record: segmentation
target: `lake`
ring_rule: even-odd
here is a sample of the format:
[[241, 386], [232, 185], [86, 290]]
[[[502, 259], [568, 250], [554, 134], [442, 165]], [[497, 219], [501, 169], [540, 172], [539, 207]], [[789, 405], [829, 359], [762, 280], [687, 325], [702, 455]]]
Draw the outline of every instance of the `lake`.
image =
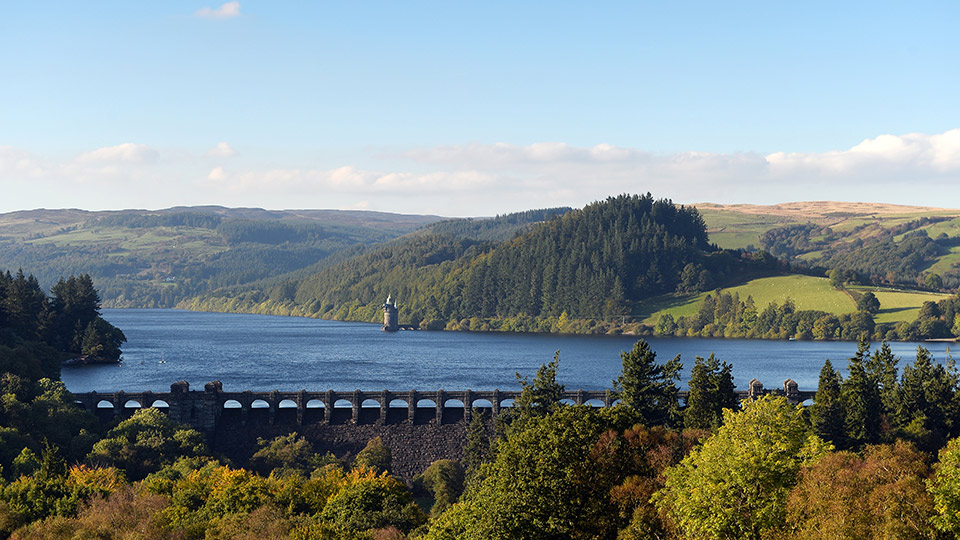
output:
[[[621, 369], [619, 352], [631, 349], [637, 338], [628, 336], [593, 336], [415, 331], [381, 332], [379, 325], [260, 315], [211, 313], [174, 310], [104, 309], [103, 316], [127, 335], [122, 365], [64, 367], [61, 378], [72, 392], [169, 391], [171, 383], [186, 379], [193, 389], [201, 389], [206, 382], [220, 379], [226, 391], [312, 390], [405, 390], [519, 389], [514, 373], [533, 377], [537, 368], [560, 350], [559, 380], [568, 390], [608, 388]], [[856, 343], [842, 342], [737, 340], [647, 337], [662, 362], [680, 353], [687, 377], [696, 357], [712, 354], [733, 364], [736, 387], [744, 389], [751, 378], [757, 378], [768, 388], [780, 387], [787, 377], [797, 381], [801, 389], [815, 389], [820, 368], [827, 357], [840, 369], [856, 350]], [[917, 343], [892, 343], [893, 350], [901, 358], [900, 367], [914, 359]], [[949, 352], [948, 343], [923, 343], [941, 362]]]

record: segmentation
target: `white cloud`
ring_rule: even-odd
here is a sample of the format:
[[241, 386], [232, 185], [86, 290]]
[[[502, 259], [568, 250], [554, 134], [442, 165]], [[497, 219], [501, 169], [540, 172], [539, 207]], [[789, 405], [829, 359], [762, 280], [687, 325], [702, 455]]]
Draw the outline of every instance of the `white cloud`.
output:
[[231, 157], [236, 155], [236, 151], [226, 142], [219, 142], [216, 146], [208, 150], [205, 154], [208, 157], [224, 158]]
[[960, 169], [960, 129], [954, 129], [941, 134], [930, 135], [914, 133], [899, 136], [886, 134], [871, 139], [867, 139], [847, 150], [821, 153], [789, 153], [779, 152], [765, 156], [775, 176], [804, 173], [829, 176], [844, 175], [862, 175], [868, 173], [877, 174], [881, 177], [898, 177], [906, 175], [932, 175], [957, 173]]
[[194, 15], [201, 18], [214, 19], [226, 19], [238, 17], [241, 15], [240, 10], [240, 3], [237, 1], [232, 1], [221, 4], [221, 6], [215, 9], [208, 7], [201, 8], [200, 10], [196, 11]]
[[159, 156], [157, 151], [143, 144], [125, 143], [119, 145], [99, 148], [94, 150], [82, 153], [76, 160], [81, 163], [117, 163], [121, 162], [132, 163], [148, 163], [155, 162]]
[[207, 179], [217, 182], [221, 182], [227, 179], [227, 175], [224, 170], [222, 166], [217, 166], [208, 174]]

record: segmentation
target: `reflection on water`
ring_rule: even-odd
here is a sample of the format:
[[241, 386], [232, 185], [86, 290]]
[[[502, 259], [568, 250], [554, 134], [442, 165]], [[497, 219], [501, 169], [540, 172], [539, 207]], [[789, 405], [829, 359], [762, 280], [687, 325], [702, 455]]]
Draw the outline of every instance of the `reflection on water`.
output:
[[[172, 310], [104, 310], [104, 317], [124, 331], [127, 337], [122, 366], [91, 366], [63, 369], [62, 377], [71, 391], [168, 391], [171, 383], [186, 379], [194, 390], [211, 380], [221, 380], [226, 391], [259, 390], [355, 390], [518, 389], [515, 373], [532, 376], [538, 366], [560, 351], [559, 380], [569, 389], [607, 389], [620, 370], [620, 351], [629, 350], [637, 338], [628, 336], [576, 336], [449, 332], [411, 332], [383, 333], [378, 324], [350, 323], [277, 316], [207, 313]], [[769, 388], [781, 386], [784, 379], [793, 377], [803, 389], [814, 389], [824, 360], [829, 357], [836, 367], [843, 367], [856, 349], [855, 343], [661, 338], [647, 338], [662, 361], [681, 353], [687, 375], [695, 357], [712, 354], [734, 365], [735, 383], [742, 389], [752, 377], [760, 380]], [[913, 360], [917, 343], [893, 343], [892, 348], [901, 358], [901, 366]], [[947, 343], [924, 344], [942, 361], [947, 355]]]

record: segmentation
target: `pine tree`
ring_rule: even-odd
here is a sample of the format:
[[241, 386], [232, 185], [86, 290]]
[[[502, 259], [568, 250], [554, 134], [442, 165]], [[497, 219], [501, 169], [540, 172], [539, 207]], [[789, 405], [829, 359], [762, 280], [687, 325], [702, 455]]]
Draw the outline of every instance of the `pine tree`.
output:
[[921, 447], [939, 447], [946, 437], [953, 433], [958, 423], [957, 396], [957, 375], [955, 371], [935, 363], [932, 356], [927, 349], [918, 346], [915, 364], [905, 366], [901, 380], [900, 407], [897, 416], [897, 423], [906, 434], [918, 442]]
[[848, 370], [848, 378], [841, 384], [841, 399], [845, 412], [845, 430], [848, 442], [851, 447], [859, 448], [865, 445], [878, 442], [881, 434], [881, 402], [879, 390], [875, 382], [867, 373], [865, 369], [865, 360], [869, 351], [869, 342], [864, 338], [859, 341], [857, 353], [849, 359]]
[[810, 420], [815, 433], [823, 439], [831, 442], [837, 447], [842, 448], [846, 446], [845, 417], [841, 394], [842, 379], [839, 372], [834, 369], [828, 358], [820, 371], [817, 390], [814, 400], [814, 404], [809, 408]]
[[516, 373], [517, 380], [521, 387], [521, 391], [513, 406], [506, 410], [495, 418], [498, 435], [504, 436], [514, 431], [523, 429], [524, 425], [531, 419], [546, 416], [559, 407], [564, 391], [564, 385], [558, 383], [556, 379], [559, 362], [559, 349], [551, 361], [540, 366], [532, 382]]
[[899, 410], [900, 392], [897, 366], [899, 359], [895, 357], [888, 343], [884, 341], [879, 349], [875, 350], [870, 356], [865, 365], [868, 376], [873, 380], [879, 391], [882, 408], [885, 424], [893, 423]]
[[532, 382], [528, 382], [528, 377], [521, 377], [517, 372], [516, 377], [521, 387], [521, 392], [510, 411], [518, 411], [521, 416], [543, 416], [550, 413], [560, 403], [565, 387], [556, 380], [559, 363], [559, 349], [551, 361], [540, 366]]
[[677, 398], [678, 389], [677, 384], [682, 366], [679, 355], [662, 365], [656, 363], [656, 354], [643, 339], [636, 342], [631, 352], [621, 352], [622, 372], [613, 382], [614, 392], [624, 405], [635, 411], [641, 423], [649, 426], [656, 425], [678, 425], [680, 418], [679, 406]]
[[738, 398], [735, 392], [732, 373], [732, 365], [725, 362], [720, 362], [712, 353], [709, 358], [696, 357], [689, 384], [689, 391], [684, 412], [684, 427], [698, 429], [712, 429], [720, 426], [723, 418], [723, 409], [737, 410], [739, 403]]

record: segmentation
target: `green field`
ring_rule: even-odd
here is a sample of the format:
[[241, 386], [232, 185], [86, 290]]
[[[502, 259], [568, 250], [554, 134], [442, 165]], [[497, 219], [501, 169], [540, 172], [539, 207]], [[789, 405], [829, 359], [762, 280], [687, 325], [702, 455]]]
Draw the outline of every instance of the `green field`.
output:
[[768, 230], [793, 223], [793, 220], [777, 216], [748, 214], [732, 211], [709, 209], [699, 209], [707, 225], [710, 241], [724, 249], [744, 249], [749, 246], [760, 247], [759, 236]]
[[960, 267], [960, 246], [954, 246], [949, 249], [948, 253], [942, 256], [933, 264], [926, 271], [940, 274], [944, 274], [951, 271], [955, 271], [957, 267]]
[[877, 323], [888, 323], [915, 320], [919, 314], [920, 306], [927, 301], [936, 302], [950, 297], [952, 295], [916, 291], [869, 287], [850, 287], [852, 291], [861, 292], [872, 291], [880, 302], [881, 310], [875, 318]]
[[183, 250], [195, 256], [217, 253], [227, 249], [220, 235], [211, 229], [187, 227], [161, 227], [136, 229], [119, 227], [97, 227], [93, 228], [82, 228], [27, 241], [27, 244], [43, 245], [48, 244], [63, 248], [78, 246], [86, 248], [97, 246], [109, 248], [111, 256], [126, 255], [132, 253], [154, 253], [162, 249], [167, 250], [172, 249]]
[[[788, 297], [795, 305], [798, 310], [820, 310], [838, 315], [856, 311], [856, 303], [850, 293], [833, 288], [828, 279], [802, 275], [789, 275], [756, 279], [742, 285], [723, 289], [723, 292], [738, 293], [741, 299], [752, 296], [757, 307], [761, 309], [772, 302], [782, 304]], [[950, 295], [913, 291], [868, 287], [852, 287], [854, 292], [874, 291], [881, 304], [881, 310], [875, 320], [879, 323], [886, 323], [915, 320], [921, 306], [924, 301], [938, 301]], [[639, 314], [647, 324], [654, 324], [663, 313], [677, 317], [695, 314], [703, 298], [711, 292], [693, 296], [680, 296], [672, 295], [657, 297], [644, 304], [643, 311]]]

